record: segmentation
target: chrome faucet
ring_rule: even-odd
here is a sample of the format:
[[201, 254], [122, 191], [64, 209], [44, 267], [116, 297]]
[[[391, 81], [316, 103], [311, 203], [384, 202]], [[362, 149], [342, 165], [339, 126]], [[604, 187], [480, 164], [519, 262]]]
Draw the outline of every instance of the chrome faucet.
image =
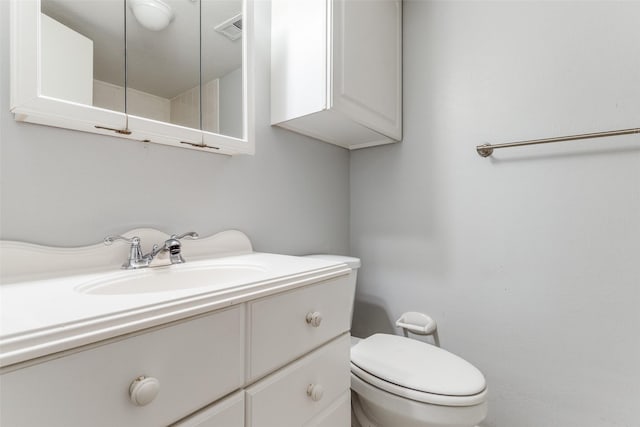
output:
[[131, 244], [128, 258], [122, 266], [123, 269], [136, 269], [149, 267], [152, 262], [158, 254], [167, 251], [169, 255], [170, 264], [177, 264], [185, 262], [181, 254], [181, 239], [186, 238], [196, 239], [200, 236], [194, 232], [190, 232], [180, 235], [172, 235], [166, 240], [162, 246], [155, 244], [149, 253], [143, 255], [142, 251], [140, 238], [136, 236], [129, 238], [122, 236], [109, 236], [104, 239], [104, 245], [110, 245], [119, 239]]

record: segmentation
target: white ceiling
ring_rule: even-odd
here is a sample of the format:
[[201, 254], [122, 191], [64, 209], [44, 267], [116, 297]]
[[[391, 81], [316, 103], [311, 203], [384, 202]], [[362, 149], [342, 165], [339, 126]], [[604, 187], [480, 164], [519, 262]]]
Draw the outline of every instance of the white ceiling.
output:
[[[125, 7], [125, 0], [42, 0], [42, 12], [94, 41], [94, 78], [122, 86], [124, 85], [124, 15], [126, 9], [127, 33], [127, 79], [129, 87], [166, 98], [171, 98], [199, 84], [200, 54], [200, 22], [202, 22], [203, 82], [210, 81], [240, 67], [242, 56], [242, 38], [232, 41], [215, 31], [214, 27], [241, 12], [241, 0], [162, 0], [173, 8], [175, 17], [166, 29], [156, 32], [145, 29], [135, 19], [129, 7]], [[202, 9], [202, 20], [200, 21], [200, 9]]]

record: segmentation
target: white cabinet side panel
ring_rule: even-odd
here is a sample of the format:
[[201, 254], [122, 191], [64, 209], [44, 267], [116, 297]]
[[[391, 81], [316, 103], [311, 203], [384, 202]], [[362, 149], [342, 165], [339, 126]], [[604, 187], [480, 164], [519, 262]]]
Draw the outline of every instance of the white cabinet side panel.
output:
[[327, 105], [327, 0], [273, 0], [272, 5], [271, 52], [271, 123], [275, 124], [325, 109]]
[[334, 38], [333, 43], [334, 78], [333, 85], [333, 106], [361, 124], [397, 140], [401, 140], [401, 72], [402, 38], [402, 3], [396, 0], [356, 1], [334, 0], [333, 23]]

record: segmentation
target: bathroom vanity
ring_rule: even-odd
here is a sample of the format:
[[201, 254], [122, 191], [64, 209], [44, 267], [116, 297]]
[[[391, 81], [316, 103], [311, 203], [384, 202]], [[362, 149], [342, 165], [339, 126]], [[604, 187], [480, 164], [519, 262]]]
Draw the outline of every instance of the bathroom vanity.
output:
[[[348, 266], [324, 260], [252, 252], [251, 242], [241, 232], [229, 231], [201, 240], [185, 242], [183, 252], [186, 263], [128, 271], [117, 271], [128, 250], [127, 244], [63, 249], [2, 241], [2, 268], [0, 340], [0, 424], [8, 426], [161, 426], [345, 426], [350, 426], [349, 357], [350, 311], [354, 292]], [[129, 236], [137, 235], [148, 245], [168, 236], [160, 232], [148, 229], [130, 231]]]

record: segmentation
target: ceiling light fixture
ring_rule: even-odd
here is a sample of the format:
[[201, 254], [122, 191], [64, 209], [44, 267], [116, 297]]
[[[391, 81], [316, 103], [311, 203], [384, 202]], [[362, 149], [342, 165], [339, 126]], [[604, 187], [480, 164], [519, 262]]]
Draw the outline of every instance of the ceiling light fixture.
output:
[[144, 27], [153, 31], [159, 31], [165, 29], [174, 17], [174, 11], [168, 4], [161, 0], [129, 0], [130, 7], [137, 21]]

